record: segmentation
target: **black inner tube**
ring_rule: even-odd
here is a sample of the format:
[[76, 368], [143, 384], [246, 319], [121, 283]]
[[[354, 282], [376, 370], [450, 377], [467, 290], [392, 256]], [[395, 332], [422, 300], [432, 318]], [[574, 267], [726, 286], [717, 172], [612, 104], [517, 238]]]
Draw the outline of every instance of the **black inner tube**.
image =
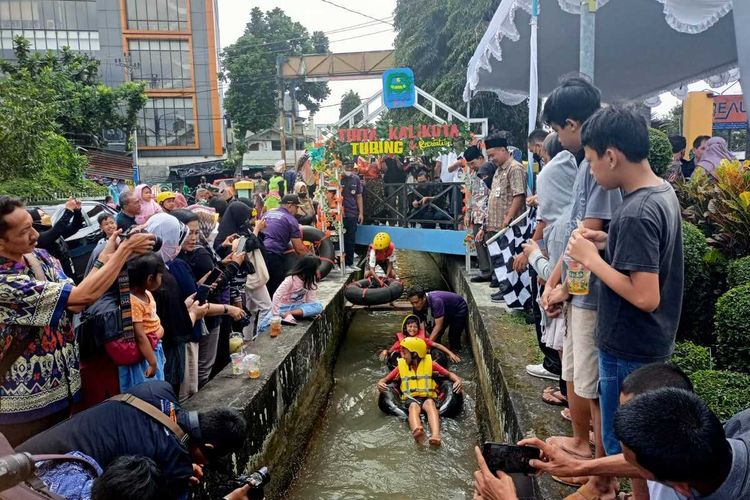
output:
[[351, 283], [346, 288], [344, 293], [347, 300], [352, 303], [358, 305], [377, 305], [390, 303], [398, 299], [403, 294], [403, 284], [397, 280], [387, 278], [383, 278], [382, 281], [387, 286], [381, 287], [377, 279], [373, 278], [368, 278]]

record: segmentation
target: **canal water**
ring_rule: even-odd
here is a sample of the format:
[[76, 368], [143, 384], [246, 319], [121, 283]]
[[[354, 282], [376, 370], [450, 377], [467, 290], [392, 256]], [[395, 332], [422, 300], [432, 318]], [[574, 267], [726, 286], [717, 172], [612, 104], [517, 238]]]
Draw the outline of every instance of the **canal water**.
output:
[[[450, 368], [465, 380], [465, 398], [463, 412], [456, 418], [441, 419], [442, 447], [436, 448], [415, 444], [406, 422], [381, 412], [378, 407], [376, 381], [387, 373], [385, 366], [376, 356], [379, 351], [391, 345], [405, 312], [359, 310], [355, 313], [338, 356], [334, 374], [335, 383], [328, 402], [306, 452], [305, 463], [284, 497], [291, 499], [385, 499], [399, 498], [420, 499], [449, 498], [453, 499], [472, 498], [475, 461], [472, 448], [480, 440], [475, 410], [474, 366], [470, 351], [466, 346], [459, 354], [463, 359], [460, 363]], [[396, 269], [407, 284], [419, 284], [431, 289], [446, 288], [438, 268], [429, 255], [409, 252], [398, 252]]]

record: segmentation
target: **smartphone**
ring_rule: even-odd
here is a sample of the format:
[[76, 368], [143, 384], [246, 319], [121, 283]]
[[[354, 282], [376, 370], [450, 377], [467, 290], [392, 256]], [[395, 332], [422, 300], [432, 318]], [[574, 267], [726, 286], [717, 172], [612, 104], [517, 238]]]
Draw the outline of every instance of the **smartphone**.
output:
[[221, 277], [223, 273], [222, 272], [217, 266], [216, 268], [212, 269], [206, 278], [203, 284], [210, 287], [212, 285]]
[[540, 455], [540, 451], [537, 447], [511, 445], [488, 442], [485, 442], [482, 449], [482, 454], [490, 471], [495, 471], [500, 470], [507, 473], [512, 473], [535, 474], [536, 470], [528, 464], [531, 459], [539, 459]]
[[203, 284], [199, 284], [198, 289], [195, 296], [195, 300], [201, 305], [205, 303], [212, 288], [208, 285]]
[[239, 238], [235, 253], [239, 254], [245, 251], [245, 249], [247, 238], [243, 236]]

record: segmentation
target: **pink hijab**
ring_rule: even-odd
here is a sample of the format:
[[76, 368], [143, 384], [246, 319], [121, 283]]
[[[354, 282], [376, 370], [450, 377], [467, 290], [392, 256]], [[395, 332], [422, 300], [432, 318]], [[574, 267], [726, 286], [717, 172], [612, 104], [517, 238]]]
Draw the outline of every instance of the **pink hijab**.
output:
[[175, 193], [175, 209], [180, 209], [187, 208], [188, 204], [186, 199], [183, 194], [179, 193]]
[[731, 151], [729, 151], [726, 141], [720, 137], [712, 137], [707, 141], [705, 150], [698, 165], [700, 167], [708, 174], [712, 177], [716, 179], [716, 170], [719, 166], [720, 162], [725, 159], [731, 161], [735, 159], [735, 157]]
[[143, 200], [142, 195], [143, 188], [147, 188], [151, 189], [147, 184], [140, 184], [135, 188], [134, 193], [137, 199], [139, 200], [141, 209], [139, 215], [136, 216], [136, 224], [140, 225], [145, 224], [152, 215], [162, 212], [161, 208], [154, 199], [154, 194], [152, 189], [152, 199], [148, 202]]

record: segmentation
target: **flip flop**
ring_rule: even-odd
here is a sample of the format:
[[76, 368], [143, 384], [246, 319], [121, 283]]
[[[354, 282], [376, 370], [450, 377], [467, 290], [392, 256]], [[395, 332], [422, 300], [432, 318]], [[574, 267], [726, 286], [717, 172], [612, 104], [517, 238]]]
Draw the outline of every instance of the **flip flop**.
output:
[[587, 483], [579, 488], [576, 492], [564, 498], [564, 500], [601, 500], [601, 498], [592, 485]]
[[561, 410], [560, 415], [561, 413], [562, 418], [570, 422], [572, 422], [572, 418], [570, 414], [569, 408], [566, 407], [565, 409]]
[[566, 436], [552, 436], [548, 438], [547, 437], [546, 442], [557, 447], [558, 448], [572, 456], [581, 460], [590, 460], [593, 458], [590, 451], [588, 455], [583, 455], [567, 448], [560, 443], [559, 439]]
[[588, 476], [563, 477], [552, 475], [551, 478], [555, 481], [561, 484], [575, 488], [579, 488], [587, 484], [589, 480]]
[[298, 323], [294, 317], [293, 315], [289, 314], [287, 316], [282, 319], [282, 324], [286, 325], [293, 326], [297, 325]]
[[568, 403], [567, 399], [560, 393], [559, 387], [548, 387], [543, 390], [542, 399], [544, 403], [555, 406], [563, 406], [567, 407]]

